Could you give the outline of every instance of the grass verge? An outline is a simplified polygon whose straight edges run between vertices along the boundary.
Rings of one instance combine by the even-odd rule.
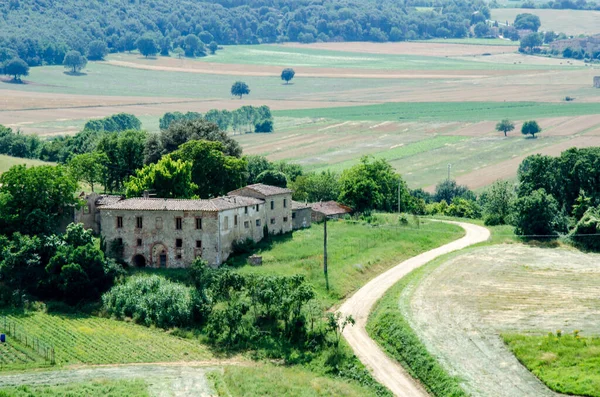
[[[577,335],[560,335],[550,334],[546,336],[511,334],[502,334],[503,339],[518,360],[551,389],[557,392],[572,395],[600,397],[600,337],[581,337]]]
[[[62,385],[26,386],[22,386],[0,389],[0,397],[44,397],[57,396],[80,397],[120,397],[124,396],[133,397],[149,397],[146,384],[142,380],[124,381],[113,381],[100,380],[81,383],[77,383]]]

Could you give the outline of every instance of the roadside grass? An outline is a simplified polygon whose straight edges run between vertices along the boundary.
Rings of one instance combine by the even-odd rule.
[[[440,257],[415,270],[402,279],[388,291],[376,304],[368,319],[367,326],[368,333],[383,349],[391,357],[400,362],[407,371],[424,385],[431,395],[438,397],[461,397],[467,395],[461,386],[462,379],[449,373],[438,360],[436,356],[430,353],[426,346],[412,328],[409,319],[409,308],[410,298],[416,286],[426,277],[440,265],[449,259],[465,252],[461,250]],[[480,243],[476,246],[515,242],[512,227],[506,225],[490,227],[491,237],[487,242]],[[448,217],[435,217],[435,219],[444,219],[482,224],[482,221]],[[465,250],[473,250],[473,246]]]
[[[149,397],[147,386],[143,381],[139,380],[123,381],[96,380],[83,383],[73,383],[62,385],[21,386],[8,388],[0,388],[0,397],[44,397],[57,396],[80,397],[120,397],[124,396],[133,397]]]
[[[555,334],[545,336],[510,334],[502,334],[504,341],[522,364],[526,367],[551,389],[557,392],[572,395],[600,397],[600,337],[583,337],[575,335],[563,335],[559,337]]]
[[[223,373],[215,370],[207,375],[213,382],[219,396],[241,397],[278,396],[311,397],[324,396],[372,396],[376,394],[370,389],[348,380],[319,375],[300,367],[285,367],[266,364],[258,366],[238,367],[229,366],[224,368]]]
[[[9,170],[12,166],[26,164],[24,165],[30,166],[51,165],[55,165],[54,163],[44,162],[39,160],[20,158],[4,155],[0,155],[0,174]]]
[[[465,232],[458,226],[436,222],[421,221],[418,227],[412,218],[407,226],[401,226],[396,214],[376,214],[378,224],[374,225],[358,221],[328,221],[328,271],[330,288],[327,292],[323,268],[323,224],[313,224],[311,228],[294,232],[292,236],[275,237],[272,241],[259,244],[253,253],[263,257],[263,266],[254,267],[246,264],[248,255],[243,255],[232,258],[227,264],[238,268],[239,272],[244,273],[286,275],[302,274],[314,286],[318,299],[324,307],[330,307],[338,303],[373,277],[404,260],[461,237]]]
[[[119,321],[82,314],[51,314],[40,312],[28,312],[2,311],[0,315],[4,315],[26,333],[28,337],[34,337],[55,348],[56,365],[87,364],[108,364],[206,360],[212,357],[208,347],[198,341],[176,337],[158,329],[149,328],[129,322]]]
[[[556,103],[534,102],[397,102],[372,105],[314,109],[284,110],[273,112],[274,116],[303,118],[307,117],[316,118],[326,118],[344,121],[356,121],[360,120],[383,121],[484,121],[489,120],[493,121],[508,118],[515,120],[521,120],[548,117],[576,116],[596,114],[600,112],[600,103]]]

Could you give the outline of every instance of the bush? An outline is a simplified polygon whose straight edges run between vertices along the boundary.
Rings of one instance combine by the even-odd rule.
[[[557,200],[543,189],[534,190],[529,196],[520,197],[514,204],[515,210],[515,232],[517,235],[533,237],[558,237],[558,232],[565,230],[565,220],[559,209]]]
[[[596,251],[600,250],[600,231],[600,207],[592,207],[587,210],[579,221],[569,235],[570,239],[577,245],[583,248]]]
[[[273,121],[269,119],[265,119],[267,120],[261,120],[255,123],[255,132],[258,133],[269,133],[273,132]]]
[[[208,303],[206,298],[198,293],[196,289],[172,282],[161,276],[153,275],[138,275],[130,278],[122,284],[116,286],[102,296],[103,306],[107,313],[118,318],[130,317],[136,322],[149,326],[153,325],[163,328],[189,326],[203,320],[208,311]]]

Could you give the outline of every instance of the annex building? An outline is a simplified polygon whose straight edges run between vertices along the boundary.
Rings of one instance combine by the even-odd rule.
[[[234,243],[250,239],[257,242],[263,239],[266,233],[277,234],[291,232],[293,228],[292,217],[292,190],[263,184],[253,184],[231,192],[227,196],[204,200],[164,199],[145,197],[141,198],[119,199],[100,197],[93,198],[93,205],[88,199],[88,209],[83,209],[89,219],[90,227],[96,226],[107,245],[115,244],[121,248],[123,259],[131,265],[170,268],[186,267],[190,265],[195,258],[201,257],[215,267],[224,262],[232,252]]]

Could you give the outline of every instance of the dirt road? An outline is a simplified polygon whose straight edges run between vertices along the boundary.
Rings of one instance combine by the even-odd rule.
[[[369,336],[365,328],[370,311],[377,300],[383,296],[385,292],[403,277],[415,269],[444,254],[464,248],[470,245],[485,241],[490,237],[489,229],[468,223],[450,222],[459,225],[466,231],[466,235],[460,239],[424,253],[403,262],[372,280],[359,290],[340,307],[339,311],[345,315],[352,315],[356,321],[355,326],[347,328],[344,332],[344,336],[358,357],[369,369],[377,380],[391,390],[396,396],[417,397],[424,397],[428,395],[424,388],[405,371],[399,363],[387,356]]]

